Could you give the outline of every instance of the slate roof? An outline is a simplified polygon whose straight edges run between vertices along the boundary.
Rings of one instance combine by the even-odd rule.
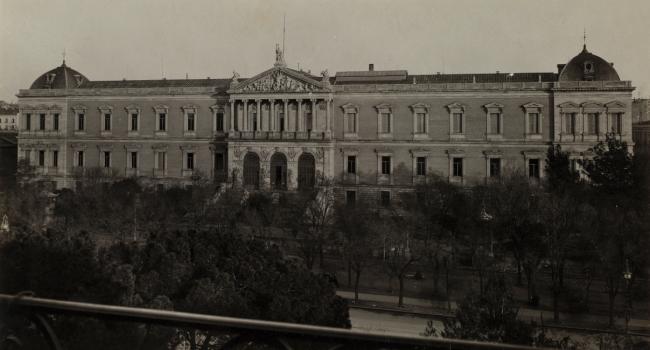
[[[154,80],[125,80],[103,81],[90,81],[86,82],[79,87],[84,89],[101,88],[147,88],[170,87],[214,87],[227,89],[231,80],[232,79],[158,79]],[[240,82],[245,81],[245,79],[240,79]]]
[[[382,79],[382,76],[378,75],[371,76],[367,79],[343,80],[339,79],[339,74],[337,73],[336,85],[357,84],[413,84],[414,80],[416,84],[443,83],[491,83],[514,82],[537,82],[541,80],[543,82],[550,82],[557,81],[557,73],[540,72],[538,73],[487,73],[465,74],[435,74],[405,75],[402,80],[397,81],[391,77],[390,79]]]
[[[88,80],[86,77],[77,71],[67,66],[64,60],[61,66],[55,68],[43,74],[36,79],[31,86],[30,89],[59,89],[76,88]]]

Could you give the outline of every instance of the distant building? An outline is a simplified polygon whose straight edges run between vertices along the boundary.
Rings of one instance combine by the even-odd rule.
[[[634,99],[632,102],[632,113],[633,123],[644,122],[650,122],[650,99]]]
[[[18,127],[19,123],[18,121],[19,113],[19,109],[17,104],[10,104],[0,100],[0,132],[4,131],[8,131],[17,132]]]
[[[405,70],[377,71],[371,63],[367,71],[346,71],[330,76],[326,70],[319,76],[286,67],[282,51],[276,49],[275,65],[247,80],[234,73],[232,78],[219,79],[139,80],[93,81],[64,64],[38,77],[29,89],[19,90],[20,121],[19,156],[39,168],[42,180],[55,182],[57,187],[72,187],[76,175],[93,166],[124,176],[140,176],[156,184],[187,183],[199,172],[218,182],[251,189],[286,190],[315,186],[322,177],[335,181],[338,195],[352,202],[362,198],[373,198],[385,205],[402,191],[409,191],[433,172],[458,184],[477,184],[517,167],[536,180],[543,176],[547,146],[559,143],[575,160],[590,156],[588,149],[611,133],[632,144],[632,83],[620,79],[612,64],[584,49],[555,72],[470,74],[410,74]]]

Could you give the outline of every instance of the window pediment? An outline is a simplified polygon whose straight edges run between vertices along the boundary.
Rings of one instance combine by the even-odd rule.
[[[224,112],[225,110],[224,106],[216,104],[209,107],[213,112]]]
[[[137,106],[133,105],[129,105],[125,107],[125,111],[129,113],[138,113],[140,112],[140,108]]]
[[[103,105],[98,107],[98,110],[103,113],[112,113],[113,109],[113,107],[108,105]]]
[[[456,102],[455,102],[446,106],[450,113],[463,113],[465,110],[466,106],[460,103]]]
[[[451,157],[461,157],[465,155],[465,151],[460,149],[449,149],[445,151]]]
[[[624,112],[626,108],[626,105],[623,103],[619,101],[612,101],[610,102],[605,104],[605,106],[609,112]]]
[[[198,107],[194,105],[185,105],[180,108],[185,112],[190,111],[194,111],[198,110]]]
[[[604,110],[604,106],[600,103],[588,101],[581,104],[581,108],[582,107],[584,112],[600,112]]]
[[[501,150],[486,150],[482,153],[487,157],[499,157],[503,154]]]
[[[167,113],[169,108],[167,105],[157,105],[153,107],[153,110],[157,113]]]
[[[423,103],[417,103],[410,106],[410,107],[414,114],[415,113],[419,112],[422,113],[428,113],[429,108],[430,110],[430,105]]]
[[[359,109],[359,107],[358,106],[351,103],[347,103],[341,106],[340,106],[344,113],[358,113]]]
[[[532,112],[541,110],[544,106],[543,105],[538,103],[531,102],[523,105],[522,106],[523,109],[528,112]]]
[[[392,105],[391,105],[387,103],[381,103],[383,104],[376,105],[375,108],[378,112],[379,113],[392,113]]]
[[[88,108],[86,106],[82,105],[76,105],[72,107],[72,110],[75,112],[85,112]]]
[[[558,105],[558,106],[561,111],[561,113],[577,113],[579,110],[580,106],[577,104],[573,102],[565,102]]]

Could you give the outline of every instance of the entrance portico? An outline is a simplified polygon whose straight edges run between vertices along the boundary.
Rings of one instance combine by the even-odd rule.
[[[234,184],[248,187],[278,190],[296,190],[300,182],[300,188],[308,188],[318,184],[320,179],[332,177],[333,166],[332,119],[333,93],[326,70],[319,79],[309,74],[288,68],[284,62],[281,51],[277,47],[274,67],[250,79],[240,81],[238,74],[234,74],[228,91],[230,107],[230,122],[226,140],[228,147],[231,177]]]

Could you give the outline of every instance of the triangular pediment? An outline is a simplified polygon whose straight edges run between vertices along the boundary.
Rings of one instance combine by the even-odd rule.
[[[581,107],[586,108],[601,108],[604,106],[600,103],[594,102],[585,102],[581,104]]]
[[[559,108],[567,109],[574,108],[579,108],[579,105],[573,102],[565,102],[558,105]]]
[[[283,67],[274,67],[230,88],[229,93],[298,93],[321,92],[329,92],[330,90],[323,87],[321,83],[299,72]]]
[[[607,103],[606,102],[605,107],[612,109],[613,108],[624,108],[626,107],[625,104],[619,101],[613,101],[611,102]]]

